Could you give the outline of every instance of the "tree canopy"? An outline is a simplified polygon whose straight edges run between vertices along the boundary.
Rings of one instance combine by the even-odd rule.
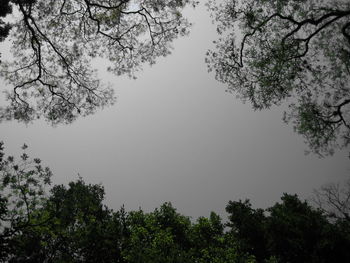
[[[267,209],[253,209],[249,201],[230,201],[225,210],[229,213],[229,220],[230,232],[237,240],[239,253],[248,253],[255,256],[258,262],[340,262],[347,257],[349,242],[348,225],[331,224],[321,210],[313,208],[308,202],[300,200],[297,195],[284,194],[279,202]]]
[[[26,152],[27,145],[22,146],[24,152],[18,162],[13,156],[5,156],[2,142],[0,144],[0,262],[65,262],[174,263],[226,263],[329,262],[345,262],[349,258],[350,234],[349,218],[342,216],[330,219],[326,210],[312,207],[307,201],[301,201],[297,195],[284,194],[279,202],[267,209],[253,208],[249,200],[229,201],[226,207],[229,219],[225,221],[213,211],[208,217],[201,217],[196,220],[181,214],[170,203],[166,203],[150,212],[145,212],[141,209],[127,212],[124,207],[115,212],[103,203],[105,194],[103,185],[87,184],[81,177],[67,185],[58,185],[50,186],[51,172],[49,168],[44,168],[38,158],[31,159]],[[342,199],[345,207],[349,206],[349,200]],[[333,188],[329,192],[336,193]],[[345,184],[344,189],[350,188]]]
[[[274,1],[260,0],[226,0],[219,4],[211,0],[207,4],[217,25],[217,30],[221,37],[216,42],[216,48],[208,52],[206,59],[210,70],[214,70],[218,80],[228,85],[227,91],[234,93],[243,100],[251,102],[254,109],[262,110],[289,100],[289,110],[285,113],[284,120],[293,123],[295,130],[304,136],[311,150],[321,155],[332,153],[335,148],[347,146],[350,141],[350,93],[350,6],[349,1],[341,0],[332,1],[324,0],[310,0],[306,1],[294,0],[278,0]]]
[[[11,0],[0,2],[5,8],[1,10],[0,17],[10,13],[12,7],[15,18],[7,24],[0,20],[0,27],[1,39],[7,36],[10,28],[10,33],[8,37],[12,42],[12,57],[7,59],[0,64],[0,74],[13,89],[6,91],[6,97],[9,102],[8,106],[0,108],[0,120],[10,120],[14,119],[26,122],[42,117],[52,123],[71,122],[79,115],[85,116],[94,112],[99,108],[112,104],[115,100],[112,88],[101,83],[91,65],[91,60],[97,57],[106,59],[108,63],[108,70],[118,75],[125,74],[133,77],[143,63],[154,64],[157,57],[169,55],[171,48],[171,43],[175,38],[188,34],[190,23],[183,17],[181,12],[184,7],[190,5],[195,5],[195,1],[189,0],[167,0],[163,1],[145,0],[119,0],[115,1],[101,0]]]

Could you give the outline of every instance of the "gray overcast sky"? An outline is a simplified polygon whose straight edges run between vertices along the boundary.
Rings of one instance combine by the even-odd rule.
[[[314,155],[303,155],[307,148],[301,137],[294,133],[292,128],[281,121],[283,107],[261,112],[254,112],[249,104],[244,104],[233,96],[224,92],[225,86],[215,81],[213,74],[208,74],[204,59],[206,50],[212,46],[211,42],[216,38],[215,29],[203,4],[195,10],[187,10],[186,14],[194,24],[191,36],[175,41],[173,54],[159,60],[153,67],[146,66],[135,81],[124,77],[116,77],[101,70],[100,75],[103,81],[113,83],[119,100],[113,107],[107,108],[90,117],[79,119],[71,125],[50,126],[41,120],[27,126],[13,122],[0,123],[0,140],[4,140],[7,154],[18,154],[23,143],[28,143],[30,156],[41,158],[54,172],[53,183],[65,183],[78,178],[78,173],[89,183],[102,183],[106,191],[106,202],[111,208],[118,209],[123,203],[128,210],[141,208],[148,211],[169,200],[179,211],[193,217],[206,216],[212,210],[226,216],[223,212],[228,200],[250,198],[254,206],[267,207],[278,201],[283,192],[297,193],[304,198],[309,197],[313,190],[326,183],[346,180],[349,174],[350,163],[346,152],[338,152],[335,156],[321,159]],[[103,61],[98,61],[98,67],[103,68]]]

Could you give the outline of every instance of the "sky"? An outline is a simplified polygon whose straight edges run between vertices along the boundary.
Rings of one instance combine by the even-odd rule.
[[[345,181],[349,176],[350,164],[347,151],[338,151],[334,156],[321,159],[313,154],[305,155],[307,147],[302,137],[293,132],[293,127],[282,122],[282,115],[285,105],[262,111],[253,111],[251,105],[243,103],[233,95],[225,92],[226,87],[215,80],[214,75],[208,73],[204,60],[206,51],[213,46],[212,42],[217,37],[214,26],[202,2],[195,10],[189,9],[184,13],[194,25],[189,36],[175,41],[172,55],[159,59],[154,66],[145,65],[135,80],[124,77],[117,77],[104,71],[104,60],[95,61],[101,80],[112,84],[117,95],[117,104],[104,109],[91,116],[79,119],[72,124],[53,127],[41,120],[26,125],[12,121],[0,123],[0,140],[4,141],[7,154],[19,155],[23,143],[29,145],[28,153],[33,157],[39,157],[54,173],[52,180],[54,184],[66,184],[80,176],[88,183],[101,183],[105,188],[107,205],[117,211],[124,203],[126,210],[142,209],[149,212],[168,200],[182,213],[195,219],[201,216],[208,216],[211,210],[225,217],[224,209],[228,201],[249,198],[254,207],[266,208],[278,201],[283,193],[296,193],[302,198],[309,198],[314,190],[327,183]],[[0,81],[1,90],[7,87]]]

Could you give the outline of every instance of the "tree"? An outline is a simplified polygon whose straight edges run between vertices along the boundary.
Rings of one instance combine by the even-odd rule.
[[[247,253],[255,256],[258,262],[341,262],[347,259],[349,256],[348,248],[350,243],[349,235],[343,235],[344,230],[349,230],[349,225],[340,228],[337,224],[333,224],[327,220],[326,216],[321,210],[313,208],[309,203],[300,200],[297,195],[284,194],[281,198],[282,202],[278,203],[267,209],[254,209],[248,200],[235,202],[230,201],[225,210],[229,213],[229,221],[227,225],[231,234],[238,244],[240,254]]]
[[[182,263],[193,262],[190,258],[188,253],[190,246],[189,234],[191,227],[191,223],[188,217],[178,214],[170,203],[164,203],[159,209],[155,209],[154,212],[149,213],[145,213],[141,210],[132,212],[129,213],[127,218],[128,234],[123,255],[126,262],[135,263],[143,262],[148,263],[160,263],[165,262]]]
[[[102,202],[104,195],[103,187],[99,185],[88,185],[81,179],[69,183],[68,187],[61,185],[57,185],[52,188],[45,204],[33,214],[37,216],[33,221],[45,222],[41,224],[34,224],[30,227],[25,228],[19,233],[11,238],[11,251],[13,256],[9,258],[9,262],[123,262],[121,254],[123,235],[123,211],[114,212],[103,205]]]
[[[319,1],[315,0],[306,1],[300,0],[277,0],[273,1],[261,0],[226,0],[220,4],[211,0],[207,3],[218,25],[217,30],[221,37],[216,42],[216,48],[208,52],[206,60],[210,70],[214,70],[218,80],[228,85],[228,92],[237,93],[242,100],[251,102],[254,109],[260,110],[289,101],[289,110],[285,113],[284,120],[288,122],[292,122],[296,131],[304,136],[311,150],[320,155],[333,153],[334,148],[347,146],[350,141],[350,93],[350,6],[349,1],[341,0],[332,1],[324,0]]]
[[[195,224],[193,224],[191,233],[192,239],[191,252],[192,262],[203,263],[211,262],[220,263],[234,263],[239,262],[252,263],[256,263],[255,257],[245,252],[241,253],[239,246],[239,241],[228,232],[224,231],[225,224],[224,224],[219,216],[212,211],[209,218],[200,217]]]
[[[270,214],[267,221],[266,227],[268,244],[271,255],[275,256],[282,262],[340,262],[334,259],[338,256],[344,259],[344,255],[341,255],[339,250],[334,249],[328,241],[332,240],[329,235],[335,230],[320,210],[313,209],[306,201],[302,201],[295,195],[284,194],[281,198],[282,202],[276,204],[267,210]]]
[[[9,3],[9,0],[2,0],[0,3],[0,17],[4,17],[11,13],[12,11],[11,7]],[[8,35],[10,30],[10,26],[7,22],[6,24],[1,18],[0,21],[0,42],[4,40]]]
[[[241,253],[247,253],[255,256],[258,262],[260,262],[268,258],[266,244],[266,232],[265,225],[266,219],[263,209],[253,209],[248,199],[244,201],[238,200],[240,201],[230,201],[226,207],[226,212],[229,213],[229,221],[226,225],[230,228],[230,232],[233,236],[238,241],[239,247]]]
[[[267,263],[290,262],[345,262],[349,258],[350,230],[346,205],[341,209],[342,213],[337,214],[336,220],[329,220],[331,214],[325,213],[324,209],[313,208],[308,202],[302,201],[295,195],[284,194],[280,202],[267,209],[254,209],[248,200],[242,201],[230,201],[225,209],[229,215],[227,223],[223,223],[220,217],[212,211],[209,218],[201,217],[194,223],[188,217],[178,213],[171,203],[165,203],[151,213],[146,213],[141,210],[126,212],[123,206],[117,213],[103,204],[105,191],[102,185],[86,184],[82,178],[65,185],[54,185],[49,192],[47,188],[50,183],[51,173],[50,168],[43,168],[39,159],[31,160],[26,152],[27,145],[22,146],[24,152],[18,162],[11,156],[5,157],[3,143],[0,143],[0,261],[12,263],[27,262],[76,262],[161,263],[165,262],[182,263],[233,263],[244,262],[248,263],[263,262]],[[327,187],[324,191],[338,197],[342,204],[348,201],[348,191],[342,191],[341,188]],[[325,204],[332,205],[331,199],[325,199]]]
[[[5,61],[1,64],[1,75],[13,89],[6,92],[6,97],[9,102],[8,106],[0,108],[0,120],[10,120],[14,119],[26,122],[41,117],[54,124],[61,122],[72,122],[79,115],[85,116],[94,112],[99,108],[109,105],[115,101],[112,88],[101,84],[91,66],[91,59],[98,57],[106,59],[108,63],[108,70],[118,75],[125,74],[132,76],[141,68],[141,64],[147,62],[153,65],[157,57],[169,55],[171,47],[171,42],[179,36],[187,35],[190,24],[180,13],[184,7],[191,4],[195,5],[194,0],[167,0],[163,1],[147,0],[119,0],[115,1],[101,0],[9,0],[10,4],[18,13],[17,20],[11,24],[11,33],[9,37],[12,41],[12,50],[13,60]]]
[[[31,160],[26,152],[27,146],[21,147],[24,151],[19,162],[13,156],[5,157],[3,143],[0,143],[0,262],[122,262],[121,252],[125,226],[126,213],[123,208],[115,213],[102,204],[104,197],[104,190],[102,186],[86,184],[81,178],[75,182],[70,182],[68,186],[56,185],[48,192],[48,188],[52,174],[49,168],[42,167],[41,160],[36,158]]]
[[[322,186],[319,190],[315,190],[312,200],[318,208],[326,213],[330,219],[335,220],[342,220],[347,221],[350,225],[350,178],[342,184],[338,184],[332,183]]]
[[[31,229],[37,226],[43,225],[46,221],[37,219],[39,209],[42,207],[46,199],[46,195],[45,191],[50,182],[52,174],[48,167],[44,168],[41,164],[41,160],[37,158],[31,160],[25,151],[28,146],[22,145],[23,152],[18,163],[12,155],[4,159],[3,144],[4,143],[0,142],[0,261],[7,261],[13,254],[13,246],[12,242],[13,238],[20,234],[27,229]]]
[[[334,244],[340,244],[337,246],[342,246],[342,243],[350,244],[350,181],[349,179],[342,183],[332,183],[324,185],[318,190],[315,190],[311,200],[316,207],[325,214],[328,220],[333,224],[337,231],[333,231],[342,234],[338,235],[332,239],[334,239]],[[344,252],[348,249],[344,248]],[[346,240],[345,242],[342,240]]]

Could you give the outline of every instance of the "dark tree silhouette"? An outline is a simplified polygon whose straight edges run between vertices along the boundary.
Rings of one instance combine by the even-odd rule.
[[[31,159],[26,152],[27,145],[22,145],[23,153],[17,162],[13,156],[5,156],[4,151],[3,143],[0,141],[0,262],[9,262],[5,260],[11,253],[11,243],[13,238],[24,230],[33,228],[41,225],[47,221],[46,219],[35,220],[38,211],[42,206],[46,198],[45,189],[51,182],[51,178],[52,174],[49,168],[41,166],[41,160],[37,158]]]
[[[321,210],[313,208],[305,201],[300,200],[297,195],[284,194],[281,198],[281,202],[277,203],[268,209],[253,209],[248,200],[235,202],[230,201],[225,210],[229,213],[229,221],[227,225],[229,228],[229,232],[237,241],[239,245],[238,248],[241,255],[244,251],[255,256],[257,262],[340,262],[349,256],[348,247],[350,243],[350,239],[348,233],[349,225],[340,225],[330,223]]]
[[[61,122],[71,122],[79,115],[85,116],[94,112],[99,108],[112,104],[115,99],[111,87],[103,86],[91,66],[91,59],[98,57],[108,60],[108,70],[118,75],[125,74],[132,76],[138,71],[143,63],[147,62],[153,64],[157,57],[169,55],[171,48],[171,42],[176,38],[187,34],[190,24],[181,14],[182,9],[189,4],[196,5],[193,0],[167,0],[163,1],[145,0],[132,1],[128,0],[118,0],[114,1],[102,0],[10,0],[11,5],[15,11],[17,20],[11,24],[10,38],[12,42],[12,60],[4,61],[1,65],[1,76],[14,88],[6,93],[6,97],[10,104],[0,108],[0,120],[10,120],[15,119],[26,122],[42,116],[53,124]]]
[[[323,186],[318,190],[315,190],[313,195],[312,200],[316,206],[327,214],[330,219],[335,220],[343,220],[350,224],[350,178],[342,184],[331,183]]]
[[[247,252],[254,255],[259,262],[268,257],[266,247],[267,247],[265,233],[265,223],[266,219],[263,209],[253,209],[248,199],[244,201],[238,200],[240,201],[230,201],[226,207],[226,212],[229,213],[229,223],[226,225],[231,228],[230,231],[239,241],[239,248],[243,251]]]
[[[216,43],[216,49],[207,53],[207,62],[210,70],[214,70],[218,80],[227,84],[229,92],[237,93],[240,98],[251,102],[254,109],[262,109],[269,108],[273,105],[278,105],[288,99],[290,103],[289,109],[285,114],[284,121],[293,123],[296,131],[304,136],[311,150],[321,155],[326,154],[332,154],[335,148],[347,146],[350,141],[350,93],[350,6],[349,1],[340,0],[332,1],[324,0],[320,1],[280,0],[276,1],[254,0],[237,1],[233,0],[226,0],[220,4],[209,0],[208,6],[212,13],[214,19],[218,24],[217,30],[221,36]]]
[[[0,17],[5,17],[6,16],[12,12],[12,9],[9,3],[9,0],[1,0],[0,3]],[[6,23],[0,18],[0,42],[4,40],[8,35],[10,29],[10,25],[7,23]]]

